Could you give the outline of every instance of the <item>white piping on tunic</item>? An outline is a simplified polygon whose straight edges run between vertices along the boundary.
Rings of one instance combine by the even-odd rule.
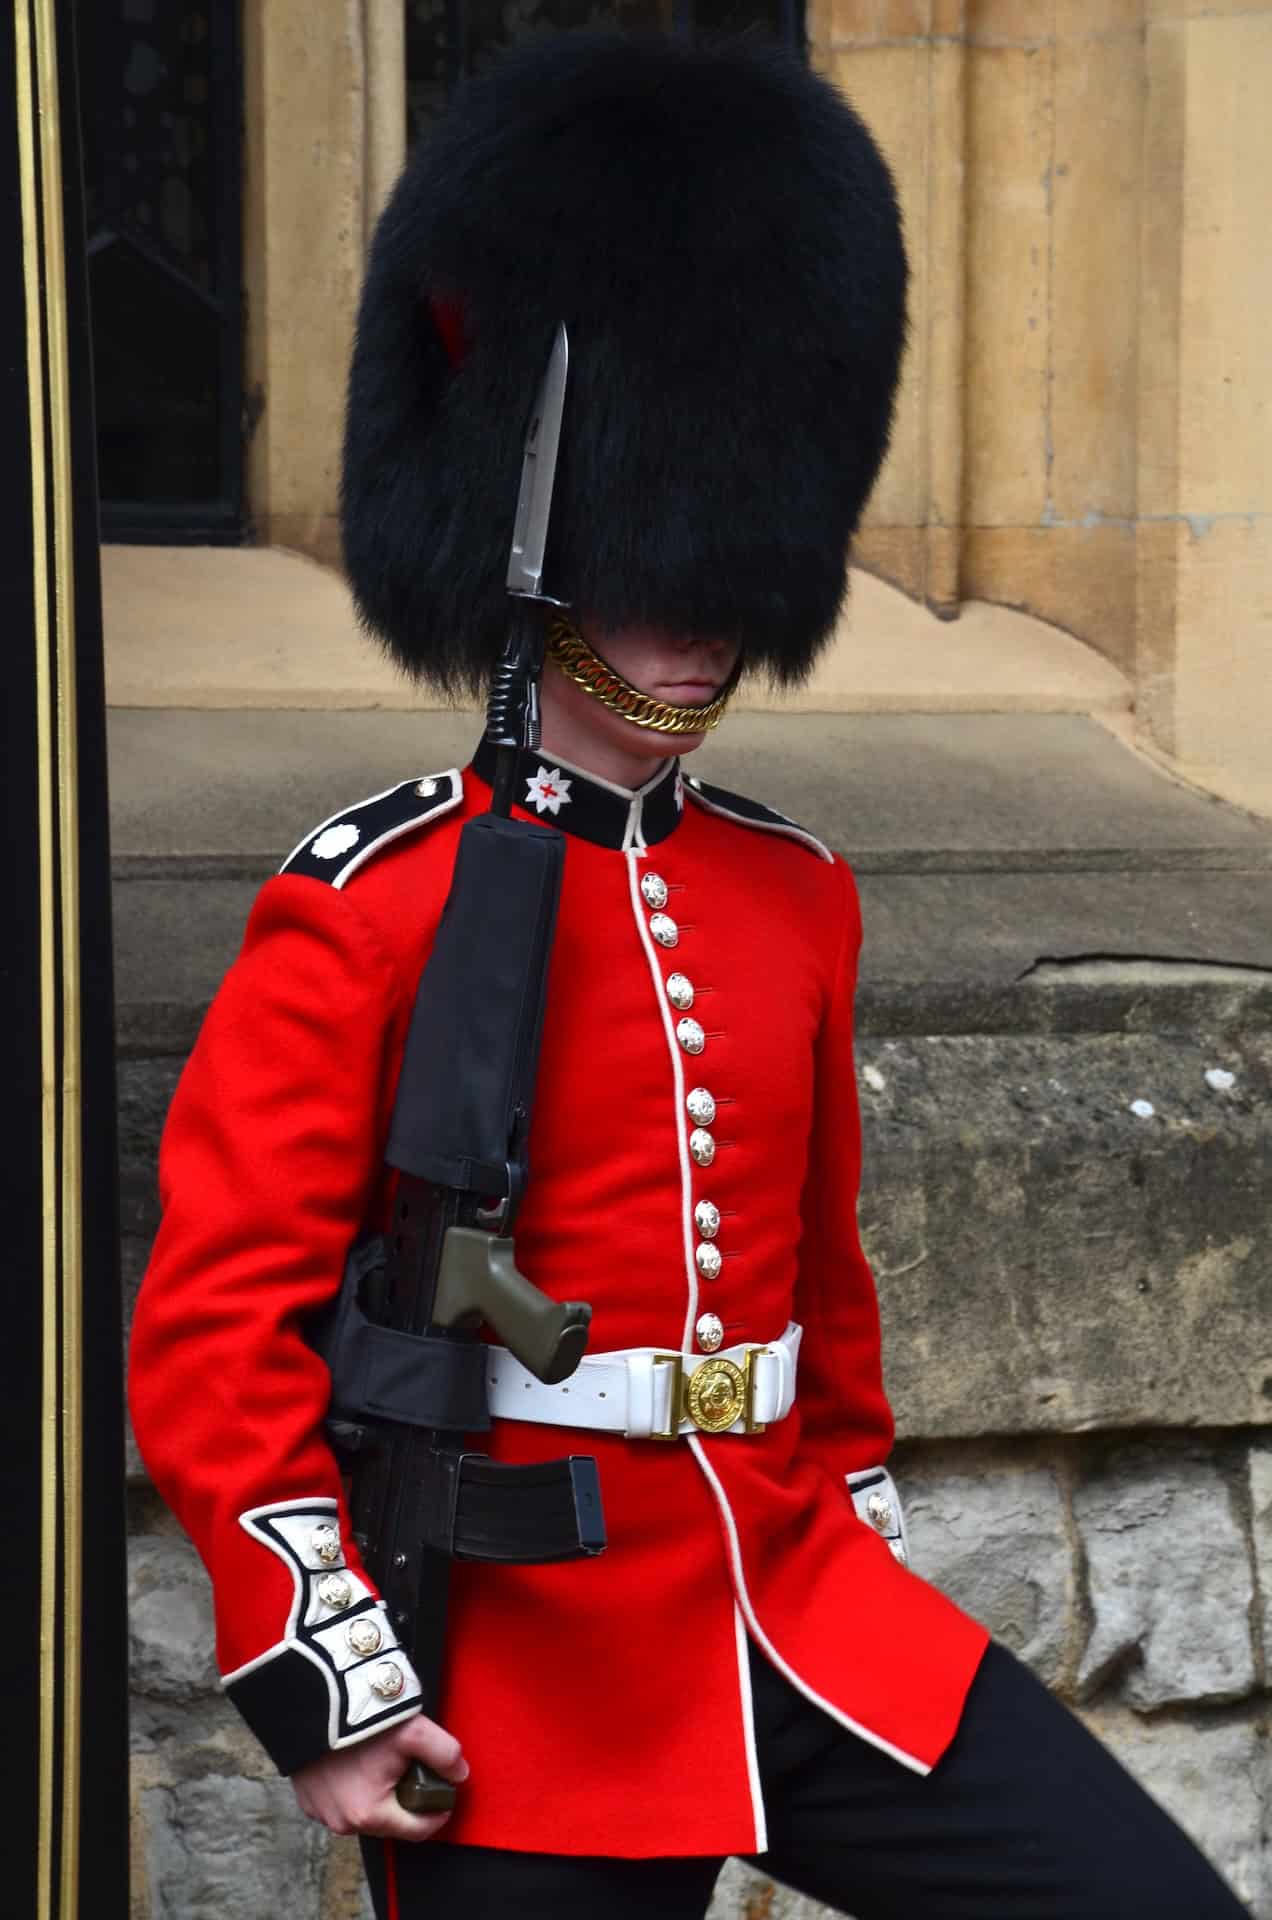
[[[796,840],[807,846],[826,862],[833,864],[834,857],[830,850],[816,837],[792,822],[760,820],[735,811],[707,798],[693,778],[687,778],[685,783],[694,801],[707,812],[762,832],[773,833]]]
[[[311,845],[329,827],[351,821],[351,816],[399,791],[402,787],[418,784],[418,780],[431,779],[451,782],[450,798],[413,814],[408,821],[368,842],[334,876],[332,883],[338,890],[368,858],[382,847],[460,805],[463,798],[463,780],[458,768],[451,768],[434,775],[422,775],[413,780],[395,783],[389,788],[346,806],[310,830],[288,855],[278,871],[284,872],[294,858]]]
[[[649,964],[654,991],[671,1059],[675,1097],[675,1128],[681,1179],[682,1220],[685,1266],[688,1289],[688,1306],[681,1338],[681,1351],[689,1351],[697,1310],[697,1272],[694,1257],[694,1236],[692,1212],[692,1174],[685,1127],[683,1123],[685,1095],[683,1068],[654,946],[642,908],[637,879],[637,861],[647,849],[629,846],[625,854],[628,865],[630,895],[638,931]],[[628,838],[640,827],[638,818],[629,819]]]
[[[347,806],[307,832],[288,855],[280,868],[280,873],[301,852],[328,827],[344,822],[350,814],[388,797],[399,789],[403,782],[395,782],[391,787]]]
[[[456,786],[450,798],[379,836],[365,846],[341,869],[332,883],[337,890],[343,889],[348,880],[374,855],[396,840],[428,824],[461,805],[464,797],[462,783],[457,770],[450,770],[450,775]]]
[[[629,806],[621,851],[643,856],[649,851],[643,833],[643,800],[639,795],[631,799]]]
[[[648,960],[672,1066],[675,1091],[675,1125],[681,1176],[682,1218],[688,1297],[688,1307],[681,1345],[688,1352],[697,1315],[698,1299],[697,1272],[694,1256],[693,1199],[693,1177],[684,1122],[685,1094],[683,1067],[655,949],[642,908],[637,879],[637,859],[647,852],[640,830],[639,802],[634,802],[628,825],[625,854],[628,864],[630,895],[638,932]],[[751,1680],[742,1611],[734,1598],[735,1646],[749,1790],[755,1827],[755,1852],[767,1851],[767,1827],[756,1748]],[[638,837],[641,845],[630,844]]]
[[[762,1630],[755,1615],[746,1585],[737,1530],[727,1496],[707,1457],[699,1436],[691,1435],[687,1441],[714,1493],[728,1532],[737,1597],[751,1634],[775,1667],[804,1697],[851,1733],[887,1754],[920,1776],[930,1774],[931,1767],[865,1727],[814,1691],[779,1654]]]
[[[751,1675],[746,1630],[741,1610],[736,1600],[734,1606],[735,1632],[740,1689],[743,1709],[743,1722],[748,1776],[755,1827],[754,1852],[761,1853],[767,1851],[768,1843],[766,1813],[764,1806],[755,1733]]]

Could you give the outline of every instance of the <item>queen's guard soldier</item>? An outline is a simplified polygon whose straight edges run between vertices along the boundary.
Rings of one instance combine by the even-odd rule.
[[[849,868],[800,825],[687,770],[741,675],[803,678],[838,618],[850,541],[885,453],[903,344],[906,270],[895,188],[869,133],[838,92],[797,62],[760,50],[576,34],[534,41],[473,82],[407,169],[378,227],[351,374],[343,495],[347,562],[363,619],[411,673],[451,691],[496,688],[487,737],[465,769],[387,771],[381,794],[331,813],[263,890],[172,1104],[160,1163],[164,1216],[133,1334],[133,1412],[143,1453],[212,1572],[223,1682],[316,1819],[362,1837],[378,1915],[701,1916],[723,1856],[738,1853],[860,1920],[1235,1915],[1239,1906],[1184,1837],[1009,1653],[907,1564],[874,1290],[855,1224],[860,1153],[851,1028],[861,926]],[[437,1249],[458,1220],[479,1266],[498,1242],[551,1301],[591,1303],[588,1352],[550,1366],[485,1313],[480,1407],[443,1416],[432,1371],[420,1445],[388,1504],[452,1547],[444,1658],[436,1662],[441,1586],[402,1606],[393,1582],[417,1554],[411,1527],[386,1541],[351,1508],[324,1416],[344,1406],[342,1345],[314,1351],[312,1325],[340,1299],[349,1248],[368,1227]],[[473,933],[475,833],[513,833],[563,856],[543,964],[538,1069],[506,1111],[511,1149],[412,1157],[391,1146],[417,1085],[406,1036],[431,1022],[441,1104],[490,1077],[481,1041],[448,1056],[447,1031],[467,1032],[510,916],[496,886]],[[471,1316],[442,1313],[436,1260],[415,1334],[422,1364],[472,1362]],[[408,1811],[395,1787],[413,1759],[453,1784],[454,1811]],[[447,1199],[437,1229],[394,1232],[403,1187],[423,1173]],[[535,1539],[567,1464],[576,1500],[559,1552]],[[358,1334],[390,1335],[396,1284],[376,1285]],[[608,1545],[582,1513],[595,1462]],[[337,1423],[345,1441],[377,1447],[375,1417]],[[528,1489],[521,1525],[499,1488]]]

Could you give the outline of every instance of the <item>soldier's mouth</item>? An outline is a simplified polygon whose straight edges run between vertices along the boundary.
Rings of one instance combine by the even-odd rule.
[[[669,682],[659,683],[656,690],[661,697],[675,704],[684,705],[707,705],[715,698],[721,683],[712,679],[685,679]]]

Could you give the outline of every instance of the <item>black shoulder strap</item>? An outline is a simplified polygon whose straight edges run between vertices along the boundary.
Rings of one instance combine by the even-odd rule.
[[[338,889],[385,846],[460,806],[463,798],[463,779],[458,768],[436,774],[410,779],[337,813],[307,834],[284,863],[279,872],[319,879]]]
[[[709,784],[695,777],[686,777],[685,786],[690,798],[706,811],[758,830],[778,834],[803,844],[825,861],[833,862],[833,854],[818,838],[774,809],[752,799]]]

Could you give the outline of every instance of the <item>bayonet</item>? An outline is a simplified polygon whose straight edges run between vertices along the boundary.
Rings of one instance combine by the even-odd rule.
[[[561,433],[569,364],[568,332],[562,322],[558,329],[532,411],[524,443],[522,471],[506,584],[509,595],[560,605],[543,593],[542,578]]]

